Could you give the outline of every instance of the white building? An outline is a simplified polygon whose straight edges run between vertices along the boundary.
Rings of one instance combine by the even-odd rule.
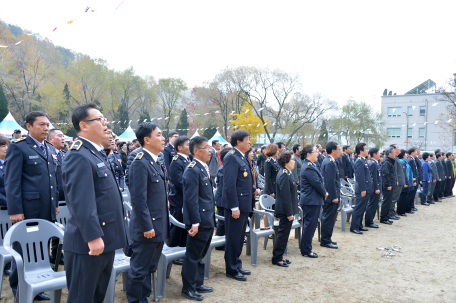
[[[430,79],[403,95],[382,95],[381,109],[387,119],[385,125],[388,137],[385,147],[391,144],[398,144],[400,148],[407,148],[413,146],[420,146],[422,151],[433,151],[438,148],[447,151],[456,152],[455,131],[450,125],[453,125],[454,121],[446,122],[450,119],[447,107],[449,103],[444,101],[446,97],[439,93],[424,93],[429,90],[429,83],[436,85]]]

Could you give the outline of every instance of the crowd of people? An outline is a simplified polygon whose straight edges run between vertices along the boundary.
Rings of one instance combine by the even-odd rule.
[[[43,112],[31,112],[26,119],[28,135],[15,134],[15,140],[0,137],[0,204],[7,207],[10,220],[15,223],[29,219],[41,219],[54,222],[59,212],[59,201],[65,201],[70,214],[66,222],[61,262],[65,267],[68,290],[68,302],[103,302],[113,266],[115,250],[128,247],[127,255],[131,257],[126,290],[128,302],[146,302],[151,293],[151,273],[156,271],[164,245],[186,247],[185,258],[174,263],[182,266],[182,296],[191,300],[204,300],[203,294],[212,292],[213,288],[204,285],[204,258],[214,235],[225,236],[225,246],[217,248],[224,251],[226,277],[239,281],[246,281],[251,272],[244,268],[240,257],[246,237],[246,227],[260,194],[275,198],[274,215],[279,221],[271,259],[272,264],[282,267],[290,267],[292,262],[284,257],[293,221],[301,218],[303,227],[300,250],[303,257],[319,258],[311,245],[321,212],[321,246],[330,249],[339,248],[333,238],[333,230],[341,200],[341,186],[353,187],[356,198],[350,231],[360,236],[370,228],[380,228],[373,220],[381,199],[381,223],[387,225],[417,211],[414,201],[417,190],[421,186],[421,204],[428,206],[453,196],[456,170],[454,154],[439,151],[421,153],[417,146],[405,150],[393,145],[382,151],[377,148],[367,149],[366,143],[357,143],[354,153],[349,145],[341,147],[337,142],[328,142],[324,150],[320,144],[294,145],[289,151],[282,142],[268,144],[255,150],[250,141],[250,134],[243,129],[232,132],[229,145],[198,136],[191,139],[176,132],[169,132],[167,145],[158,124],[144,122],[135,129],[137,139],[130,143],[118,141],[96,103],[87,103],[76,107],[72,113],[72,123],[79,136],[68,149],[61,129],[49,129],[49,116]],[[5,267],[15,297],[19,279],[15,262]],[[50,262],[55,263],[59,240],[54,238],[50,240]],[[130,194],[132,213],[126,214],[122,193],[127,187]],[[170,216],[185,225],[185,230],[170,223]],[[41,292],[35,299],[48,301],[50,297]],[[21,246],[16,242],[12,247],[22,255]],[[264,228],[270,228],[266,216]],[[225,219],[216,221],[216,214]]]

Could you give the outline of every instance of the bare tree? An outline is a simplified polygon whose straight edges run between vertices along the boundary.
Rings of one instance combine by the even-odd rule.
[[[178,78],[166,78],[162,79],[159,79],[157,90],[159,100],[161,101],[161,105],[163,112],[166,117],[165,120],[165,124],[166,134],[170,133],[169,132],[169,124],[171,120],[171,116],[175,113],[176,107],[179,101],[183,99],[183,94],[187,89],[187,85],[182,79]]]

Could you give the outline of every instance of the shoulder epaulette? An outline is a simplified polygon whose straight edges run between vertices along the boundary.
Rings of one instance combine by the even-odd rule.
[[[332,158],[330,158],[330,161],[332,162],[336,161]]]
[[[196,164],[195,160],[194,162],[193,160],[188,166],[188,168],[193,168]]]
[[[308,165],[312,165],[312,162],[308,162]]]
[[[283,169],[283,173],[286,173],[287,175],[288,171],[287,169]]]
[[[231,150],[229,153],[233,155],[235,152],[235,150]]]
[[[266,162],[270,162],[271,158],[269,157],[266,161]]]
[[[177,155],[173,157],[172,161],[175,161],[180,157]]]
[[[113,153],[118,154],[118,151],[116,150],[114,151],[113,152]]]
[[[142,159],[142,158],[144,154],[143,152],[139,152],[134,159],[134,160],[138,160]]]
[[[361,160],[363,158],[359,157],[358,156],[358,160]]]
[[[49,144],[53,146],[53,144],[46,139],[44,140]]]
[[[72,150],[79,150],[80,148],[83,144],[84,143],[80,140],[75,140],[77,141],[74,141],[70,148]]]
[[[60,152],[67,153],[67,151],[63,149],[59,151],[62,151]]]
[[[14,142],[13,140],[13,143],[17,143],[25,140],[26,138],[27,137],[22,137],[18,139],[17,138]]]

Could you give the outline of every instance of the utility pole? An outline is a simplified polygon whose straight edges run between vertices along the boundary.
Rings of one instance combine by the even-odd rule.
[[[409,140],[408,135],[408,122],[409,124],[408,119],[408,115],[407,113],[403,111],[403,112],[406,116],[406,143],[405,141],[406,145],[406,149],[408,149],[408,144]]]

